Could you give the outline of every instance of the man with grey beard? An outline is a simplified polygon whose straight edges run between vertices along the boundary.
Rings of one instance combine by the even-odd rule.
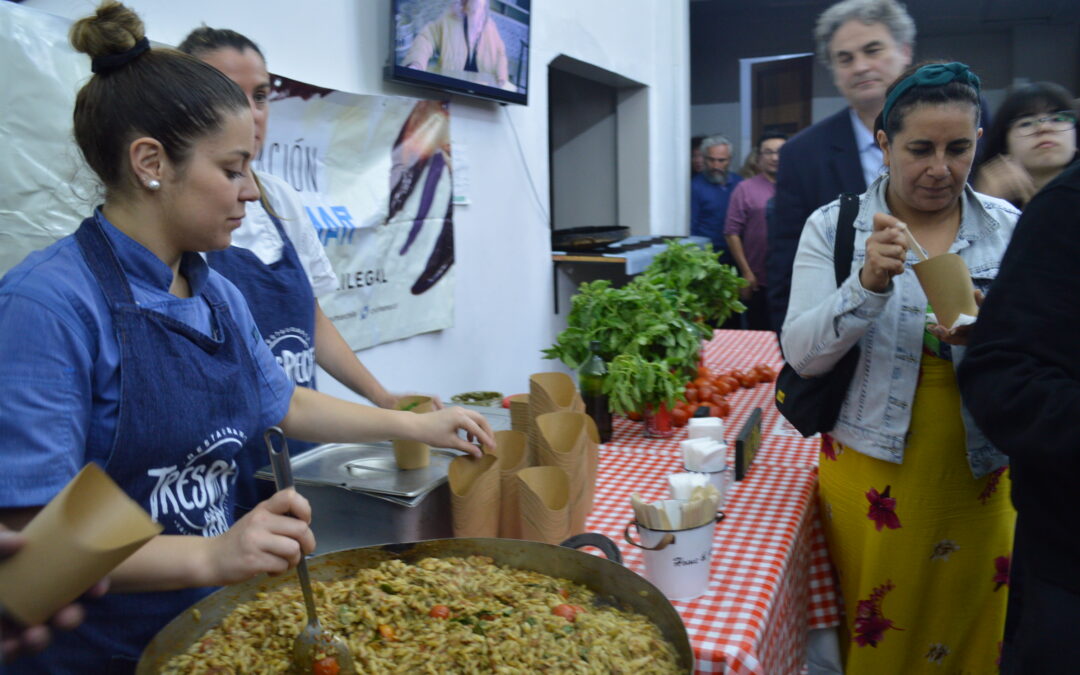
[[[731,195],[735,187],[743,178],[730,170],[732,154],[732,144],[725,136],[715,135],[702,140],[701,149],[705,164],[705,170],[691,178],[691,223],[690,234],[708,237],[712,243],[714,250],[722,252],[721,262],[728,264],[735,264],[728,250],[724,234],[726,216]]]

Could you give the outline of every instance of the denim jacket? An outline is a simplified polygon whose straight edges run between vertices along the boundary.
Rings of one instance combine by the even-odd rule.
[[[872,231],[872,219],[875,212],[890,213],[885,200],[888,176],[883,174],[860,197],[859,211],[854,223],[855,235],[852,271],[840,288],[836,288],[833,255],[839,209],[839,199],[816,210],[807,220],[794,262],[790,302],[781,337],[786,359],[799,374],[806,377],[826,374],[856,342],[861,348],[860,358],[832,435],[838,441],[869,456],[901,464],[918,379],[926,317],[927,299],[911,266],[919,260],[909,250],[903,273],[894,277],[885,293],[874,293],[863,288],[858,277],[865,258],[865,244]],[[975,287],[985,292],[996,275],[1020,213],[1011,204],[966,188],[961,198],[962,215],[959,231],[949,250],[960,255],[967,264]],[[968,462],[977,478],[1005,465],[1008,460],[979,433],[966,410],[961,413],[965,424]],[[954,368],[963,357],[963,348],[952,347]]]

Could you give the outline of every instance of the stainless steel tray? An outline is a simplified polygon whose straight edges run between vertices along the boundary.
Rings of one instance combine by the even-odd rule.
[[[394,459],[392,445],[388,442],[364,444],[324,444],[291,459],[294,480],[298,485],[331,486],[354,491],[369,493],[406,506],[411,506],[429,492],[447,481],[448,468],[451,461],[462,453],[448,449],[432,448],[430,465],[422,469],[402,470],[398,468]],[[273,480],[270,467],[266,466],[255,474],[257,478]]]

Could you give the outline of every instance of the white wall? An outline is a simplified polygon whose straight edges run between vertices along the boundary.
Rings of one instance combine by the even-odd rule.
[[[470,164],[471,204],[455,211],[456,281],[455,325],[450,329],[379,346],[359,353],[363,361],[392,391],[425,391],[445,396],[465,390],[498,390],[510,394],[528,390],[527,374],[559,367],[541,358],[539,350],[550,345],[561,326],[552,312],[552,270],[548,221],[547,64],[561,53],[648,85],[649,142],[641,192],[648,194],[647,222],[652,233],[685,233],[689,217],[685,139],[689,137],[689,37],[687,0],[545,0],[533,3],[528,107],[505,106],[455,97],[451,112],[453,142],[466,145]],[[382,82],[382,70],[389,48],[389,0],[182,0],[127,0],[145,21],[150,38],[174,45],[199,23],[239,30],[261,45],[273,72],[314,84],[357,93],[426,97],[427,91]],[[96,4],[93,0],[26,0],[25,5],[74,19],[90,13]],[[350,396],[321,372],[322,389],[335,395]]]

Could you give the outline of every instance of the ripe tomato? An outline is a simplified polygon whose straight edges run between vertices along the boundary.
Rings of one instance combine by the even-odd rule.
[[[551,609],[552,614],[563,618],[570,622],[575,622],[578,611],[575,606],[564,604],[560,604]]]
[[[685,408],[678,407],[671,411],[672,425],[676,427],[682,427],[686,425],[690,415]]]
[[[741,387],[750,388],[757,384],[757,378],[749,373],[739,370],[735,370],[732,375]]]
[[[449,618],[451,612],[448,606],[439,604],[432,607],[429,612],[429,616],[434,618],[443,619]]]
[[[382,638],[388,641],[396,641],[396,633],[391,625],[384,624],[380,624],[377,629]]]
[[[731,389],[728,381],[725,377],[720,377],[714,378],[713,385],[717,392],[723,395],[730,393]]]
[[[729,415],[731,410],[730,403],[725,399],[721,399],[715,403],[713,407],[716,408],[715,416],[725,418]]]
[[[699,377],[707,378],[711,378],[711,372],[706,366],[702,365],[697,368],[697,373]]]
[[[755,368],[758,372],[760,382],[773,382],[776,378],[776,373],[768,364],[760,364]]]
[[[706,385],[699,388],[698,391],[699,401],[707,403],[717,391],[710,385]]]
[[[692,385],[688,385],[685,390],[685,396],[687,401],[692,403],[698,401],[699,393],[697,388]]]
[[[312,665],[312,670],[315,675],[337,675],[340,671],[340,665],[335,657],[328,657],[315,661]]]
[[[728,393],[735,391],[741,386],[739,381],[735,378],[729,374],[722,377],[728,388]]]
[[[637,412],[626,412],[626,417],[632,421],[641,421],[642,417],[641,413]]]

